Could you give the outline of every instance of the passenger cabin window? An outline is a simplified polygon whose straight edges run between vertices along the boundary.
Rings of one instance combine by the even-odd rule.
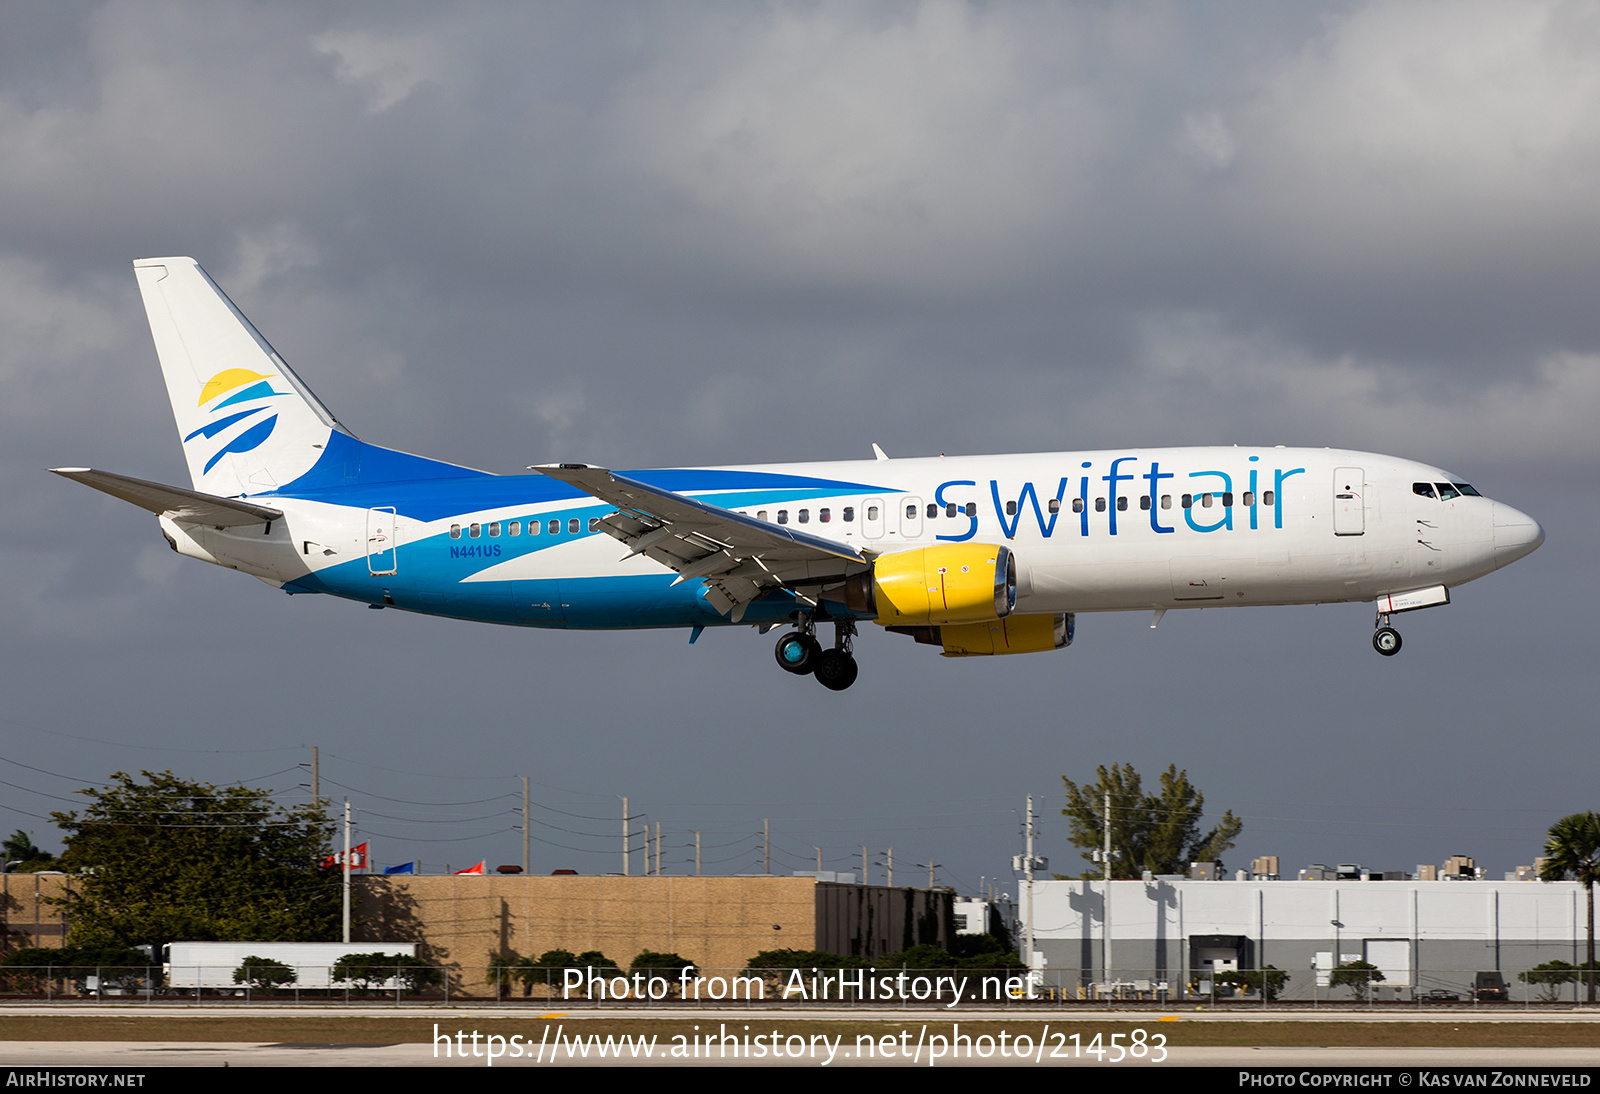
[[[452,524],[450,527],[450,538],[455,539],[461,538],[462,532],[462,527],[458,524]]]
[[[870,506],[867,510],[866,519],[875,521],[879,519],[879,506]]]
[[[764,521],[768,521],[769,519],[768,511],[764,510],[757,511],[757,519]]]
[[[1017,513],[1017,501],[1008,501],[1005,508],[1007,516],[1015,516]]]
[[[777,523],[781,525],[786,525],[789,521],[789,515],[787,510],[779,510],[777,513]]]
[[[540,534],[543,526],[541,521],[530,519],[528,522],[528,534],[535,536]]]
[[[600,518],[590,518],[588,522],[588,532],[595,532],[599,530],[600,522]]]
[[[1106,499],[1103,497],[1097,497],[1095,500],[1095,512],[1104,512],[1106,509]]]
[[[1169,510],[1172,506],[1172,495],[1161,495],[1161,508],[1164,510]]]
[[[1059,513],[1061,502],[1059,498],[1053,498],[1049,501],[1048,508],[1049,513],[1054,514]]]
[[[521,534],[521,523],[518,521],[511,521],[508,526],[508,535],[515,538]]]
[[[1269,506],[1274,504],[1275,498],[1275,492],[1271,490],[1262,491],[1262,503]]]
[[[936,503],[930,502],[927,506],[926,514],[929,519],[938,517],[939,508]]]
[[[946,516],[951,517],[957,517],[959,510],[958,504],[952,502],[946,504]]]
[[[1128,507],[1128,499],[1124,496],[1119,496],[1117,499],[1117,511],[1126,511]]]
[[[847,506],[843,509],[842,520],[847,523],[852,522],[855,518],[855,511],[853,506]]]
[[[469,525],[469,536],[472,538],[480,538],[481,534],[481,525],[477,523],[473,523]]]
[[[800,509],[798,512],[798,523],[804,524],[809,523],[809,518],[810,514],[808,509]]]
[[[551,519],[548,523],[548,530],[549,534],[554,535],[559,534],[561,527],[561,521],[558,519]]]
[[[965,513],[969,518],[976,517],[977,513],[977,503],[973,502],[968,502],[965,507]]]
[[[501,532],[501,522],[496,521],[489,524],[489,536],[493,538],[499,536]]]
[[[831,510],[828,508],[820,508],[818,516],[819,523],[829,523],[831,518]]]
[[[1208,492],[1202,495],[1201,502],[1203,508],[1211,508],[1213,505],[1214,495]]]
[[[581,526],[581,522],[579,518],[570,518],[568,522],[568,529],[569,533],[579,533]]]
[[[1140,498],[1140,509],[1147,511],[1151,509],[1152,501],[1151,496],[1145,495]]]
[[[906,507],[905,516],[909,519],[914,519],[916,516],[916,504],[908,504]]]
[[[1076,498],[1072,500],[1071,508],[1073,513],[1082,513],[1085,507],[1083,499],[1079,498]]]
[[[1222,496],[1222,503],[1224,507],[1232,507],[1234,503],[1234,494],[1230,491],[1228,492],[1224,492]]]
[[[1242,495],[1242,504],[1245,506],[1251,506],[1255,504],[1254,493],[1249,490]]]
[[[1191,509],[1193,504],[1193,497],[1189,494],[1183,494],[1181,497],[1181,506],[1185,509]]]

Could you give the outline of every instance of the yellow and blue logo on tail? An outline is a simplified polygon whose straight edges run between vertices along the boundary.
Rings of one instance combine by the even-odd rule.
[[[235,425],[274,409],[271,404],[256,405],[226,413],[228,409],[289,394],[274,389],[272,381],[276,378],[243,368],[230,368],[217,373],[203,385],[196,407],[208,408],[209,421],[183,438],[186,444],[198,438],[213,439]],[[272,413],[233,435],[208,457],[202,473],[207,472],[226,454],[248,452],[262,445],[274,430],[279,415]]]

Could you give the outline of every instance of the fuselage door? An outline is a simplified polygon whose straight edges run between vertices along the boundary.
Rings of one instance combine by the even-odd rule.
[[[1333,487],[1334,503],[1334,534],[1338,536],[1363,535],[1364,531],[1365,493],[1364,472],[1362,468],[1342,467],[1335,470]]]
[[[374,576],[391,575],[397,573],[397,527],[396,510],[393,506],[368,509],[367,518],[367,557],[370,574]]]

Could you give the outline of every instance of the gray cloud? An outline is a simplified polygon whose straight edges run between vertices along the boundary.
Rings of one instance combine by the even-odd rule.
[[[860,842],[943,859],[965,880],[1003,872],[1021,796],[1117,760],[1187,766],[1212,801],[1250,816],[1240,851],[1405,867],[1461,849],[1444,834],[1420,837],[1396,800],[1439,813],[1466,799],[1502,803],[1506,812],[1447,816],[1486,827],[1479,861],[1523,863],[1554,812],[1590,807],[1581,733],[1594,701],[1587,658],[1600,350],[1595,308],[1600,7],[1592,3],[1227,5],[1089,8],[951,4],[295,6],[172,2],[53,5],[14,12],[0,46],[0,473],[11,519],[0,545],[8,692],[22,760],[95,778],[117,767],[192,765],[211,778],[239,777],[257,748],[324,743],[361,787],[434,801],[504,770],[543,773],[553,798],[603,811],[626,792],[677,827],[747,826],[786,809],[797,868],[821,841],[842,869]],[[507,473],[552,458],[663,466],[899,454],[1185,443],[1284,443],[1364,447],[1441,462],[1545,520],[1552,540],[1539,554],[1408,623],[1403,675],[1365,650],[1366,608],[1172,616],[1154,635],[1140,618],[1092,617],[1063,656],[953,665],[880,635],[868,636],[864,679],[843,703],[773,673],[767,643],[745,634],[546,635],[496,631],[292,597],[166,554],[147,517],[39,471],[76,462],[176,482],[183,474],[128,260],[193,253],[342,418],[367,439]],[[1348,807],[1380,821],[1330,844],[1328,823]],[[442,823],[391,843],[432,861]],[[613,867],[597,835],[573,864]],[[1562,755],[1561,770],[1523,774],[1528,755]],[[514,834],[483,843],[511,862]]]

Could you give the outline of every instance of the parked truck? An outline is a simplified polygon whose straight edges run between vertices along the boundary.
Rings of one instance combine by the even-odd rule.
[[[332,979],[332,969],[344,956],[354,953],[381,953],[407,958],[416,957],[416,943],[328,942],[175,942],[168,945],[165,967],[167,985],[171,988],[233,990],[242,988],[234,979],[234,974],[248,956],[266,958],[281,962],[296,970],[295,988],[316,990],[343,987],[343,983]]]

